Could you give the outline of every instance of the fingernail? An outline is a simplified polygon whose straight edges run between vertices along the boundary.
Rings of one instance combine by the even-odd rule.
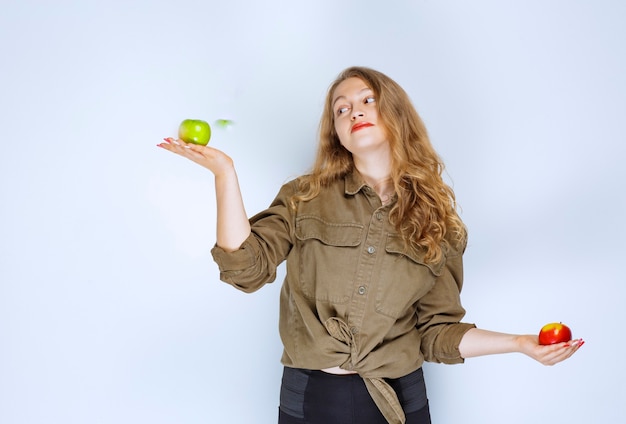
[[[572,346],[568,343],[564,345],[564,347],[568,347]]]
[[[579,348],[583,346],[585,343],[585,341],[583,340],[581,340],[578,346]]]

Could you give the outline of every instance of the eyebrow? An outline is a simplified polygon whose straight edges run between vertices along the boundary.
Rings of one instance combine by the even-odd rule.
[[[346,99],[347,97],[343,95],[337,97],[333,100],[332,104],[333,108],[335,104],[338,100],[342,99]],[[366,91],[373,91],[371,88],[366,86],[366,87],[360,90],[357,94],[358,95]]]

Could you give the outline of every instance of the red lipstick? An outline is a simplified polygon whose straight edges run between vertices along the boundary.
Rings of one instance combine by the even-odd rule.
[[[354,124],[351,129],[351,133],[355,132],[361,129],[373,126],[374,125],[368,122],[360,122],[355,124]]]

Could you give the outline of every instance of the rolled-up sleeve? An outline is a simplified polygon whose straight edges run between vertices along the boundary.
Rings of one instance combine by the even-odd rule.
[[[476,328],[474,324],[460,322],[465,315],[465,310],[461,303],[460,296],[463,280],[462,250],[450,252],[446,259],[446,263],[432,288],[419,302],[417,311],[418,319],[417,327],[422,337],[421,349],[426,361],[450,364],[460,363],[464,361],[459,350],[459,344],[464,334],[472,328]]]
[[[251,233],[238,250],[229,252],[215,245],[211,251],[213,258],[220,270],[220,279],[238,289],[248,293],[254,292],[267,283],[275,281],[277,267],[284,261],[292,246],[293,234],[293,213],[289,202],[294,190],[295,181],[293,181],[283,186],[269,208],[250,218]]]

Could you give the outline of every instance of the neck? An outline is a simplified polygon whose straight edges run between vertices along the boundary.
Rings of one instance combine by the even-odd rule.
[[[391,172],[391,161],[383,156],[379,155],[378,156],[367,158],[353,156],[355,167],[369,185],[374,186],[390,178]]]
[[[367,184],[369,186],[377,193],[383,203],[384,204],[390,201],[393,195],[394,191],[393,181],[390,175],[390,170],[378,168],[364,170],[362,167],[356,166],[357,169]]]
[[[372,152],[372,154],[359,156],[353,155],[353,158],[355,167],[369,186],[372,187],[384,203],[389,202],[394,192],[393,182],[391,178],[391,165],[390,152],[388,150]]]

